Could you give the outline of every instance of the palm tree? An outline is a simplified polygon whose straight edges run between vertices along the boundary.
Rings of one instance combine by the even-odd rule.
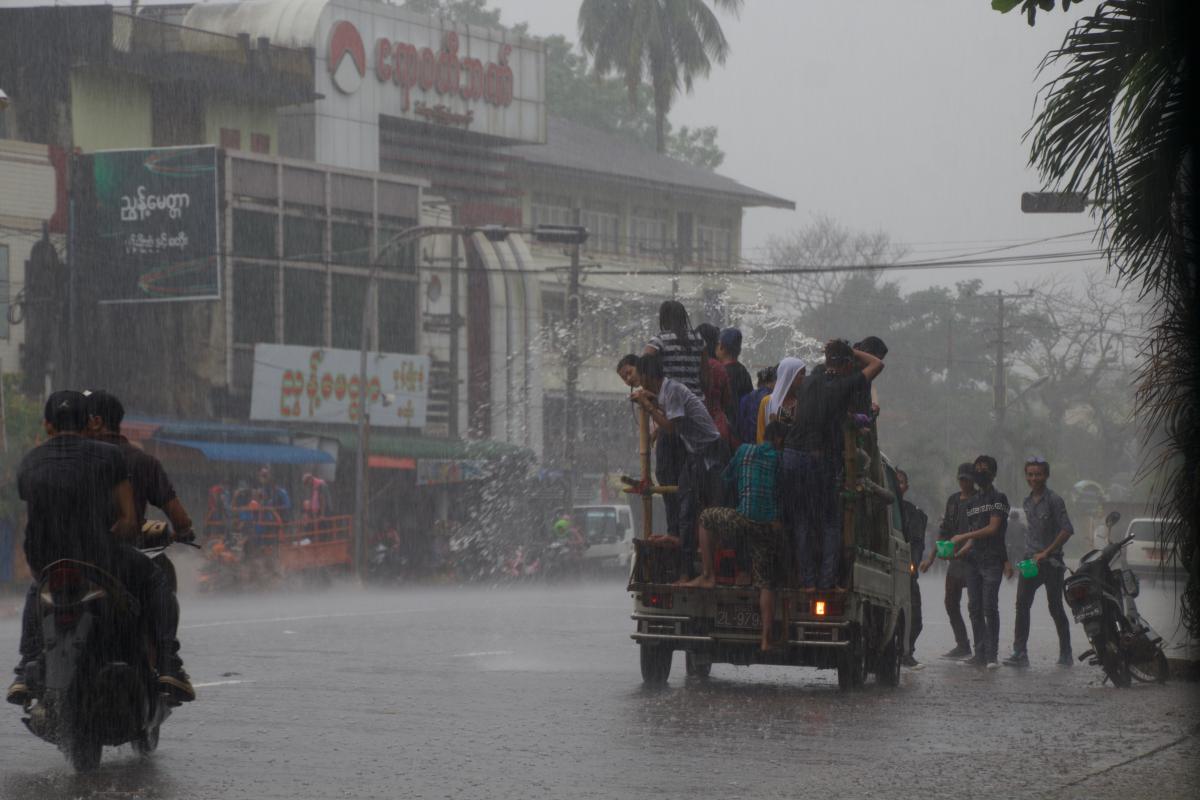
[[[739,14],[745,0],[582,0],[578,19],[581,48],[593,60],[595,73],[602,76],[614,71],[622,76],[628,89],[631,107],[637,109],[639,89],[647,81],[652,89],[656,119],[657,152],[666,152],[666,118],[680,90],[692,91],[695,77],[708,75],[714,62],[722,65],[729,54],[729,46],[713,8]]]
[[[1195,0],[1106,0],[1068,32],[1061,46],[1047,56],[1042,66],[1063,69],[1046,87],[1031,131],[1031,161],[1050,188],[1083,192],[1100,212],[1101,239],[1109,262],[1124,283],[1136,286],[1154,305],[1156,321],[1145,350],[1137,387],[1138,415],[1147,445],[1159,454],[1143,468],[1154,480],[1160,515],[1173,521],[1164,528],[1164,539],[1188,576],[1182,602],[1183,618],[1191,632],[1200,634],[1200,271],[1197,267],[1195,186],[1196,164],[1194,63],[1189,62],[1189,33],[1197,28]],[[1053,9],[1053,0],[994,0],[993,6],[1002,12],[1021,5],[1032,25],[1037,8]]]

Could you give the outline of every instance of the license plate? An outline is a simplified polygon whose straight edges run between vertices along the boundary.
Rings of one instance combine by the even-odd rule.
[[[1100,616],[1101,610],[1098,605],[1089,605],[1082,607],[1073,615],[1076,622],[1080,622]]]
[[[717,627],[728,628],[740,628],[757,630],[761,628],[761,616],[758,608],[748,605],[723,605],[718,606],[715,617],[715,623]]]

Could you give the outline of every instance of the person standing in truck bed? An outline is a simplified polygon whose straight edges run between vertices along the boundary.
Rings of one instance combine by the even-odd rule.
[[[770,650],[776,592],[782,570],[781,555],[782,528],[778,508],[778,491],[779,457],[787,429],[784,423],[773,421],[766,428],[766,440],[761,444],[742,444],[721,475],[725,483],[736,486],[738,501],[737,509],[714,507],[701,512],[699,523],[699,542],[702,571],[699,577],[675,584],[685,588],[711,588],[715,586],[715,546],[720,540],[739,538],[748,542],[751,551],[752,583],[759,591],[761,626],[761,651]]]

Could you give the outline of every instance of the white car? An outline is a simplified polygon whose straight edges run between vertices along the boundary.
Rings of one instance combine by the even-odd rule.
[[[1129,568],[1143,575],[1151,577],[1164,574],[1164,570],[1171,572],[1179,568],[1174,558],[1168,560],[1168,552],[1162,548],[1161,533],[1165,520],[1152,518],[1137,518],[1130,522],[1125,532],[1120,538],[1133,534],[1135,538],[1124,549],[1126,562]]]
[[[583,556],[585,564],[596,567],[613,567],[628,568],[633,552],[634,527],[632,513],[628,505],[612,505],[574,506],[573,513],[584,534],[588,547]]]

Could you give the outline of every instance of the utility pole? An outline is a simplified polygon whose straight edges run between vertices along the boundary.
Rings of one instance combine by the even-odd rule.
[[[458,234],[452,234],[451,238],[449,302],[450,306],[449,350],[448,423],[448,435],[451,440],[457,440],[459,436],[459,383],[460,379],[459,330],[459,250],[460,246]]]
[[[573,508],[576,480],[576,453],[578,418],[578,384],[579,358],[580,272],[581,268],[580,257],[581,245],[578,241],[572,245],[566,305],[568,336],[566,357],[564,466],[568,470],[566,508]],[[582,227],[582,210],[576,206],[573,213],[573,224],[577,227]]]
[[[1005,336],[1005,300],[1021,299],[1032,297],[1032,292],[1017,295],[1006,294],[1000,289],[996,295],[998,304],[997,309],[998,314],[995,365],[993,380],[993,404],[995,420],[996,441],[997,447],[1002,447],[1004,434],[1006,410],[1008,405],[1006,398],[1006,384],[1005,347],[1007,343]]]

